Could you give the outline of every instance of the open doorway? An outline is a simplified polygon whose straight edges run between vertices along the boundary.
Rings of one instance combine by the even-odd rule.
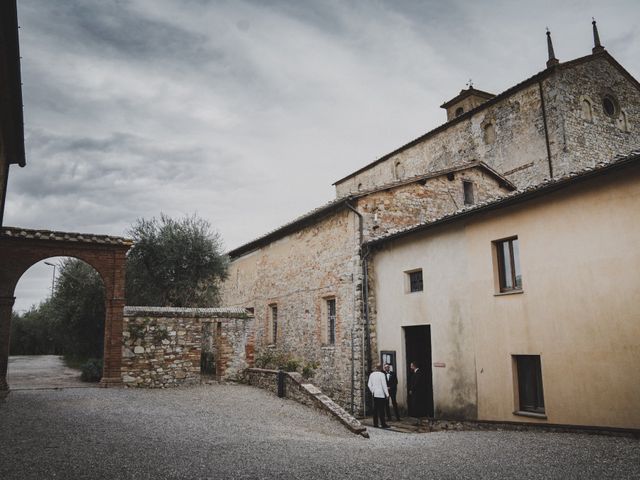
[[[419,325],[421,326],[403,327],[405,340],[406,362],[406,378],[410,379],[411,376],[410,363],[415,361],[423,371],[427,385],[427,394],[425,400],[425,404],[427,416],[434,417],[434,412],[433,389],[431,364],[432,360],[431,347],[431,338],[430,325]],[[407,380],[407,399],[410,382]]]

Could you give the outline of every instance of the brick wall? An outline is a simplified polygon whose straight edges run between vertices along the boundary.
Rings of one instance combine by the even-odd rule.
[[[15,288],[20,278],[31,266],[40,261],[52,257],[73,257],[84,261],[96,269],[104,283],[105,289],[105,301],[104,366],[102,384],[107,385],[120,382],[122,334],[122,311],[124,304],[124,284],[125,256],[130,244],[126,242],[114,242],[124,240],[88,234],[83,235],[71,233],[42,231],[5,227],[0,234],[0,313],[0,390],[7,390],[6,376],[9,351],[9,336],[11,320],[11,309],[13,305]]]
[[[216,367],[215,377],[220,380],[234,380],[242,377],[245,369],[253,365],[253,350],[254,334],[253,319],[242,310],[139,307],[126,307],[124,317],[122,356],[122,379],[124,384],[129,386],[155,388],[197,383],[201,381],[201,354],[203,350],[211,351],[214,355]]]

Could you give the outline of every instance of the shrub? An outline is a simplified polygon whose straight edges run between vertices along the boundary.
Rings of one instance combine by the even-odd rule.
[[[280,367],[287,372],[296,372],[298,368],[300,365],[300,361],[294,358],[289,358],[283,363],[285,364],[278,366]]]
[[[85,382],[98,382],[102,379],[103,363],[103,359],[90,359],[82,365],[81,370],[81,380]]]
[[[314,376],[315,372],[315,371],[318,367],[318,363],[316,362],[310,362],[305,364],[302,370],[302,376],[306,379],[308,379]]]
[[[318,363],[313,361],[304,363],[304,367],[302,361],[291,354],[272,349],[266,349],[255,359],[255,365],[257,368],[272,369],[281,369],[287,372],[298,372],[302,368],[302,373],[305,378],[309,378],[312,377],[318,367]]]

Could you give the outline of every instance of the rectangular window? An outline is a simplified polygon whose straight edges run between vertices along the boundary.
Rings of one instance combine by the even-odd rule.
[[[519,252],[519,245],[518,238],[514,237],[506,240],[495,242],[497,257],[500,292],[505,292],[517,290],[522,290],[522,276],[520,267]]]
[[[326,300],[327,316],[327,342],[330,346],[335,344],[336,328],[336,302],[335,298]]]
[[[517,371],[519,410],[523,412],[528,412],[542,414],[546,413],[545,412],[542,377],[541,370],[541,360],[539,355],[515,355],[515,359]]]
[[[277,305],[270,305],[271,321],[271,343],[276,345],[278,336],[278,310]]]
[[[418,292],[423,291],[423,278],[422,269],[409,272],[407,271],[409,288],[408,291],[411,292]]]
[[[463,181],[464,199],[464,204],[467,205],[473,205],[474,203],[474,198],[473,183],[469,181]]]

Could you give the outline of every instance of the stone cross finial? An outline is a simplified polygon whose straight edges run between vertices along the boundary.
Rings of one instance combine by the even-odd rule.
[[[551,37],[551,33],[548,27],[546,29],[547,40],[548,52],[548,59],[546,63],[547,68],[551,67],[558,64],[559,62],[555,55]]]
[[[466,85],[468,88],[469,89],[473,89],[473,82],[471,78],[470,78]]]
[[[594,46],[592,50],[592,53],[596,53],[604,50],[604,48],[601,44],[597,27],[596,22],[594,17],[592,17],[592,23],[594,42]]]

